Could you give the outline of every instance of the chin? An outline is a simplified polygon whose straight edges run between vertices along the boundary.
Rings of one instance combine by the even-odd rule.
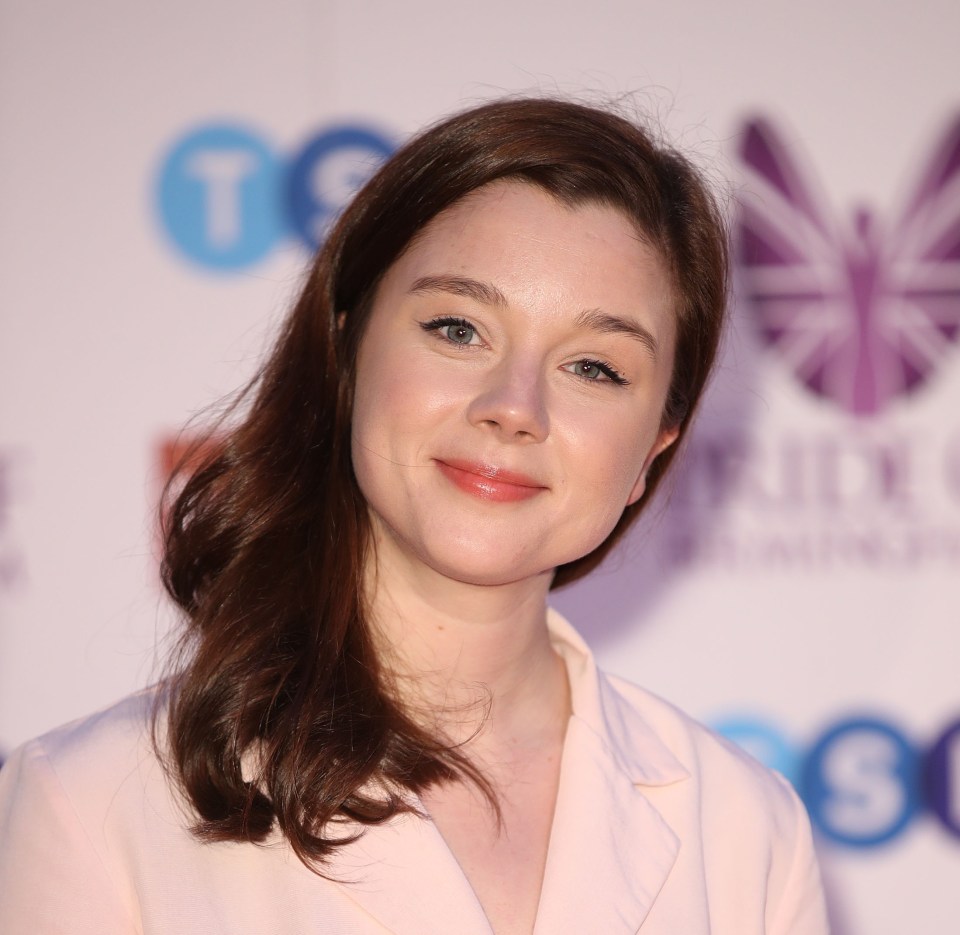
[[[490,587],[507,585],[553,573],[554,565],[545,565],[549,560],[543,554],[542,550],[533,550],[528,554],[507,551],[501,543],[481,544],[472,541],[465,547],[457,544],[431,550],[431,554],[422,556],[422,560],[440,574],[449,579],[467,584]]]
[[[605,536],[597,539],[595,543],[585,550],[581,548],[561,550],[539,546],[522,550],[506,551],[503,541],[458,543],[430,550],[430,554],[421,554],[421,560],[448,579],[478,586],[492,587],[509,585],[543,576],[552,579],[557,567],[580,558],[604,541]]]
[[[551,580],[555,572],[555,568],[526,571],[520,571],[515,568],[499,568],[480,569],[474,568],[464,569],[451,567],[435,569],[449,579],[469,586],[494,588],[505,587],[516,584],[522,581],[530,581],[545,574]]]

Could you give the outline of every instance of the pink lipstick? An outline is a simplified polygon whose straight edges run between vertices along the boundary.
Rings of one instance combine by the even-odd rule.
[[[548,489],[534,479],[520,473],[504,470],[487,465],[457,460],[437,460],[436,462],[443,475],[460,489],[481,499],[497,502],[514,502],[531,498]]]

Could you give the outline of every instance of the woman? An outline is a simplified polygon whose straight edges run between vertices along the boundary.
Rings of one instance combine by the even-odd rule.
[[[271,356],[249,390],[249,403],[184,487],[168,515],[165,584],[188,621],[182,662],[164,686],[26,746],[0,774],[0,928],[5,932],[96,932],[696,933],[825,932],[817,873],[803,810],[788,786],[660,700],[600,673],[573,629],[546,608],[547,592],[592,570],[657,488],[689,424],[715,356],[726,297],[725,239],[716,207],[691,165],[628,122],[592,108],[550,100],[514,100],[481,106],[431,128],[401,149],[356,196],[322,249]],[[153,744],[144,727],[153,712]]]

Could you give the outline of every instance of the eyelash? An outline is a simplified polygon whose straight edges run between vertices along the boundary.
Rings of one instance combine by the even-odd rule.
[[[584,364],[597,367],[610,381],[620,386],[627,386],[630,382],[609,363],[595,359],[586,358],[576,361],[577,364]],[[589,382],[601,382],[581,376],[577,374],[580,378]]]
[[[435,318],[429,321],[421,323],[421,328],[427,332],[439,332],[442,328],[454,326],[463,328],[477,333],[477,328],[465,319],[456,317],[444,316]],[[459,343],[445,338],[450,343],[455,344]]]
[[[419,324],[424,331],[437,334],[439,338],[451,344],[465,348],[471,346],[450,340],[439,334],[440,330],[447,327],[461,327],[477,333],[477,328],[467,320],[462,318],[449,316],[441,316]],[[631,383],[608,362],[602,360],[590,358],[584,358],[575,362],[576,364],[597,367],[610,382],[620,386],[626,386]],[[574,374],[582,380],[593,383],[602,381],[592,380],[579,374]]]

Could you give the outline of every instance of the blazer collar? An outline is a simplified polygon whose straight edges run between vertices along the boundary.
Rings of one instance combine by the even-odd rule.
[[[598,669],[586,644],[563,618],[552,610],[547,617],[552,639],[568,668],[573,712],[565,739],[559,789],[534,935],[570,932],[637,933],[678,856],[679,838],[652,802],[657,789],[688,778],[688,772],[632,706]],[[346,894],[394,935],[491,935],[491,927],[464,873],[432,822],[407,813],[382,826],[368,827],[357,841],[340,849],[336,874]]]
[[[689,778],[689,772],[643,718],[639,711],[623,696],[597,667],[591,651],[577,631],[558,613],[550,607],[547,620],[553,646],[565,662],[570,683],[573,717],[583,722],[595,733],[624,774],[637,784],[647,786],[660,786]]]
[[[635,709],[597,668],[588,647],[564,619],[552,611],[548,620],[555,647],[565,660],[570,677],[573,713],[564,746],[560,786],[534,935],[566,931],[577,932],[636,933],[652,907],[675,862],[680,846],[679,838],[654,803],[661,788],[689,778],[689,773]]]

